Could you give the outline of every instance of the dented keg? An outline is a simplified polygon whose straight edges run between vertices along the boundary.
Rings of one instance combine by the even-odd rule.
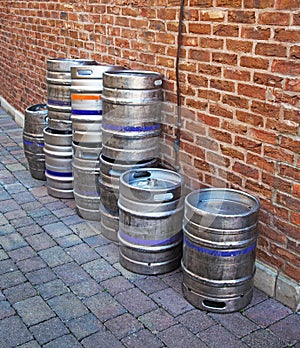
[[[49,195],[59,198],[73,198],[73,185],[72,162],[72,133],[68,132],[63,132],[52,130],[48,127],[44,129],[44,139],[45,143],[44,147],[46,172],[47,188]]]
[[[29,169],[32,177],[41,180],[46,180],[45,175],[45,164],[44,143],[44,139],[43,130],[46,126],[48,121],[47,117],[48,113],[47,106],[46,104],[38,104],[28,107],[25,111],[25,117],[24,122],[23,137],[24,153],[29,165]]]
[[[168,272],[177,268],[180,264],[182,252],[182,234],[183,200],[182,192],[183,188],[183,177],[179,174],[175,172],[163,169],[155,168],[146,168],[144,169],[135,169],[124,173],[120,178],[120,191],[118,203],[119,211],[119,229],[118,233],[120,262],[123,267],[133,272],[144,274],[159,274]]]
[[[71,77],[71,67],[74,66],[95,65],[97,63],[93,60],[77,59],[47,59],[47,86],[49,118],[49,128],[56,130],[71,130],[71,97],[70,93]]]
[[[116,159],[118,162],[127,161],[141,161],[159,157],[159,137],[161,133],[161,123],[162,83],[162,76],[158,73],[147,71],[138,71],[122,70],[120,71],[111,71],[103,73],[103,121],[102,125],[103,135],[103,155],[108,158]]]
[[[246,307],[252,298],[255,267],[255,253],[256,249],[259,202],[254,196],[238,190],[228,189],[208,188],[190,193],[185,200],[184,229],[183,255],[182,259],[183,279],[183,293],[186,299],[198,308],[209,311],[223,313],[236,311]]]

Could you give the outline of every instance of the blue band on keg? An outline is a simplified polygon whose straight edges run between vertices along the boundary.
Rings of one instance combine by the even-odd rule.
[[[34,145],[35,144],[40,147],[44,147],[44,143],[38,143],[25,140],[23,140],[24,144],[29,145]]]
[[[67,101],[57,100],[48,99],[48,103],[49,105],[64,106],[71,106],[71,101]]]
[[[102,115],[102,110],[84,110],[72,109],[72,114],[77,115]]]
[[[57,172],[46,169],[46,173],[50,175],[61,177],[72,177],[73,173],[72,175],[72,172]]]
[[[249,247],[237,250],[225,251],[210,249],[196,245],[191,242],[184,236],[183,241],[183,242],[187,247],[195,250],[201,253],[210,255],[214,256],[227,257],[233,257],[247,254],[253,251],[256,247],[256,243],[255,243],[250,246]]]
[[[182,232],[180,232],[170,238],[157,240],[149,240],[138,238],[133,237],[126,234],[121,230],[118,231],[118,232],[121,238],[131,243],[139,245],[152,246],[161,246],[171,244],[175,242],[180,241],[182,238]]]
[[[135,132],[143,132],[148,131],[159,130],[161,126],[159,125],[161,124],[155,124],[144,126],[121,126],[104,123],[102,123],[102,128],[108,130],[116,131]]]

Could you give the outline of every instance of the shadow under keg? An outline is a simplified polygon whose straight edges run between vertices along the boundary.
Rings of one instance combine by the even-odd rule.
[[[257,235],[258,214],[260,205],[258,199],[251,195],[241,191],[230,189],[207,188],[189,193],[185,200],[184,226],[183,230],[184,234],[182,265],[183,273],[183,293],[185,298],[196,307],[204,310],[221,313],[233,312],[241,309],[248,305],[252,298],[255,268],[255,258]]]

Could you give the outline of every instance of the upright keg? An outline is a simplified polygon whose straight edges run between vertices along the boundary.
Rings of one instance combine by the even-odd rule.
[[[118,231],[120,260],[121,265],[132,272],[151,275],[169,272],[179,266],[182,254],[182,229],[183,207],[183,177],[179,174],[175,172],[163,169],[155,168],[146,168],[144,169],[136,169],[123,173],[120,178],[120,191],[118,203],[119,211],[119,233]]]
[[[71,131],[71,98],[70,94],[71,78],[71,66],[77,66],[94,65],[97,63],[93,60],[75,59],[47,59],[47,89],[48,99],[49,121],[49,128],[56,130],[67,130]]]
[[[118,162],[106,157],[101,154],[100,159],[100,174],[99,178],[100,198],[101,227],[101,233],[108,239],[118,243],[118,239],[117,235],[119,227],[119,211],[118,207],[119,189],[119,180],[121,175],[128,170],[149,167],[155,167],[157,160],[155,159],[144,161],[138,163],[128,162]]]
[[[47,189],[49,195],[59,198],[73,198],[73,185],[72,162],[72,134],[68,132],[53,130],[48,127],[44,129],[45,147],[44,145],[46,171]]]
[[[198,308],[214,312],[224,313],[236,311],[242,309],[250,302],[253,292],[253,282],[255,270],[255,254],[256,248],[258,216],[260,204],[256,197],[241,191],[230,189],[209,188],[191,192],[185,199],[183,255],[182,259],[183,279],[183,293],[186,299]]]
[[[73,141],[73,160],[72,164],[74,181],[73,182],[73,189],[77,212],[83,219],[99,221],[100,219],[100,213],[99,209],[100,201],[99,176],[99,158],[101,149],[97,147],[87,147],[80,144],[75,144]]]
[[[41,180],[46,180],[45,173],[45,164],[44,143],[44,139],[43,130],[46,126],[48,121],[47,115],[48,115],[47,104],[37,104],[26,108],[25,112],[25,116],[23,133],[23,137],[24,153],[29,165],[29,169],[32,177]]]
[[[148,71],[140,71],[123,70],[119,71],[111,71],[103,73],[103,121],[102,125],[103,135],[103,156],[114,159],[120,162],[137,161],[147,160],[159,157],[159,137],[161,133],[161,113],[162,91],[162,78],[159,73]]]

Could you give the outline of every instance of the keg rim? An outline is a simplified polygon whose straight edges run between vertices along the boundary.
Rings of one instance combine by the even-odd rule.
[[[242,217],[249,216],[259,211],[260,207],[260,203],[259,199],[255,196],[247,192],[241,190],[228,188],[202,188],[197,190],[193,191],[186,195],[185,201],[186,209],[188,208],[195,212],[204,213],[214,216],[230,218],[231,217]],[[193,204],[196,197],[197,197],[197,203],[200,203],[199,199],[200,195],[208,192],[217,193],[218,191],[222,193],[224,199],[226,194],[230,194],[231,193],[248,199],[249,205],[248,203],[249,210],[242,212],[238,214],[236,213],[229,214],[229,213],[213,212],[208,210],[201,209],[197,205]],[[232,202],[240,203],[238,201],[232,200]],[[253,204],[250,206],[250,202]],[[226,199],[223,200],[226,201]]]

